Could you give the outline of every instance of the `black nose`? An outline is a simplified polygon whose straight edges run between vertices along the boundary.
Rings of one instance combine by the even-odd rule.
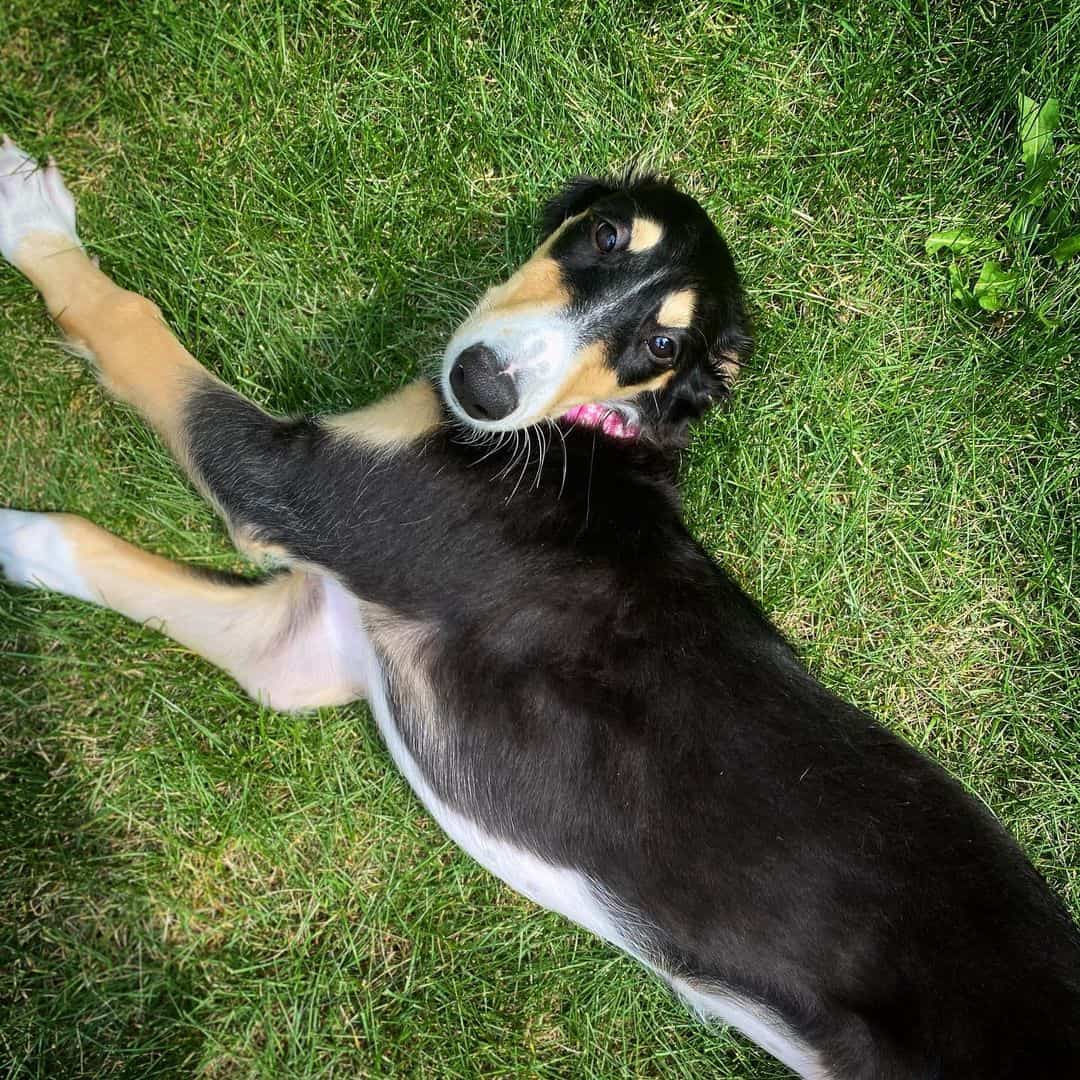
[[[459,354],[450,371],[450,387],[461,406],[471,418],[490,421],[497,421],[510,414],[518,404],[517,392],[512,377],[501,369],[497,355],[484,345],[472,345]]]

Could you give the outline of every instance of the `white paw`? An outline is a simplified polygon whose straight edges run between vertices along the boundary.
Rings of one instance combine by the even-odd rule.
[[[75,204],[54,161],[50,159],[45,167],[41,167],[5,135],[0,146],[0,255],[14,264],[17,247],[30,233],[39,232],[61,235],[74,245],[81,246],[76,230]]]
[[[55,515],[0,509],[0,571],[9,582],[26,587],[50,589],[86,600],[94,599],[87,584],[78,573],[70,544],[64,534],[63,526]]]

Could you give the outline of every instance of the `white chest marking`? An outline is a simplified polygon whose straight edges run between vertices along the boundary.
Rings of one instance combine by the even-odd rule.
[[[432,789],[400,735],[386,696],[382,667],[368,637],[357,626],[357,662],[363,666],[370,704],[383,738],[395,762],[413,790],[447,835],[473,858],[516,891],[548,909],[562,915],[638,959],[672,987],[688,1006],[705,1020],[717,1020],[733,1026],[807,1080],[828,1080],[828,1074],[812,1050],[796,1038],[777,1017],[755,1004],[719,991],[706,991],[650,962],[622,931],[584,874],[571,868],[554,865],[492,834],[443,802]]]
[[[829,1080],[830,1074],[812,1048],[796,1037],[779,1018],[757,1004],[720,991],[707,991],[676,975],[667,979],[677,995],[704,1021],[717,1021],[734,1027],[805,1080]]]
[[[432,789],[400,735],[387,698],[381,665],[365,633],[362,647],[366,653],[367,682],[370,704],[383,738],[397,766],[420,800],[449,837],[479,863],[515,890],[540,905],[560,914],[633,955],[637,952],[599,901],[585,876],[576,870],[552,864],[515,845],[492,835],[476,823],[447,805]]]

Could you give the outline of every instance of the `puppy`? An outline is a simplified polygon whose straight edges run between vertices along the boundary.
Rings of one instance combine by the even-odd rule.
[[[270,416],[207,373],[172,337],[152,303],[118,287],[86,257],[75,231],[74,205],[54,165],[41,169],[7,140],[0,155],[0,252],[32,281],[69,339],[93,357],[105,388],[141,411],[224,519],[240,551],[281,566],[256,584],[200,574],[138,550],[77,517],[7,511],[0,518],[0,559],[11,582],[61,591],[153,623],[227,671],[254,696],[276,708],[297,709],[367,698],[392,756],[426,807],[455,842],[509,885],[634,955],[704,1017],[733,1024],[804,1078],[1026,1079],[1080,1075],[1080,937],[1064,909],[998,822],[941,769],[817,682],[758,608],[686,532],[674,480],[688,425],[724,394],[751,347],[739,282],[727,247],[698,203],[655,177],[575,181],[545,209],[541,246],[507,282],[489,290],[449,343],[438,379],[418,381],[379,403],[342,416],[289,420]]]

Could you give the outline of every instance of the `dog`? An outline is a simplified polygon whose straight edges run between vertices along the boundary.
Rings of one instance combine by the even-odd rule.
[[[201,573],[141,551],[76,516],[6,510],[0,517],[0,561],[10,582],[74,595],[152,624],[231,674],[248,693],[276,709],[307,709],[366,697],[395,762],[439,825],[470,855],[519,892],[608,940],[658,975],[703,1018],[732,1024],[804,1078],[1060,1078],[1080,1075],[1080,935],[1063,907],[1000,824],[939,767],[816,681],[755,603],[705,553],[682,523],[675,474],[690,424],[727,393],[752,344],[741,285],[728,247],[697,201],[655,176],[575,180],[544,209],[540,247],[507,281],[488,290],[448,343],[440,371],[354,413],[303,419],[274,418],[212,376],[173,338],[153,303],[114,284],[86,255],[75,231],[75,206],[53,161],[42,169],[6,138],[0,154],[0,253],[32,281],[71,343],[92,358],[105,389],[141,412],[223,518],[239,551],[278,568],[258,581]]]

